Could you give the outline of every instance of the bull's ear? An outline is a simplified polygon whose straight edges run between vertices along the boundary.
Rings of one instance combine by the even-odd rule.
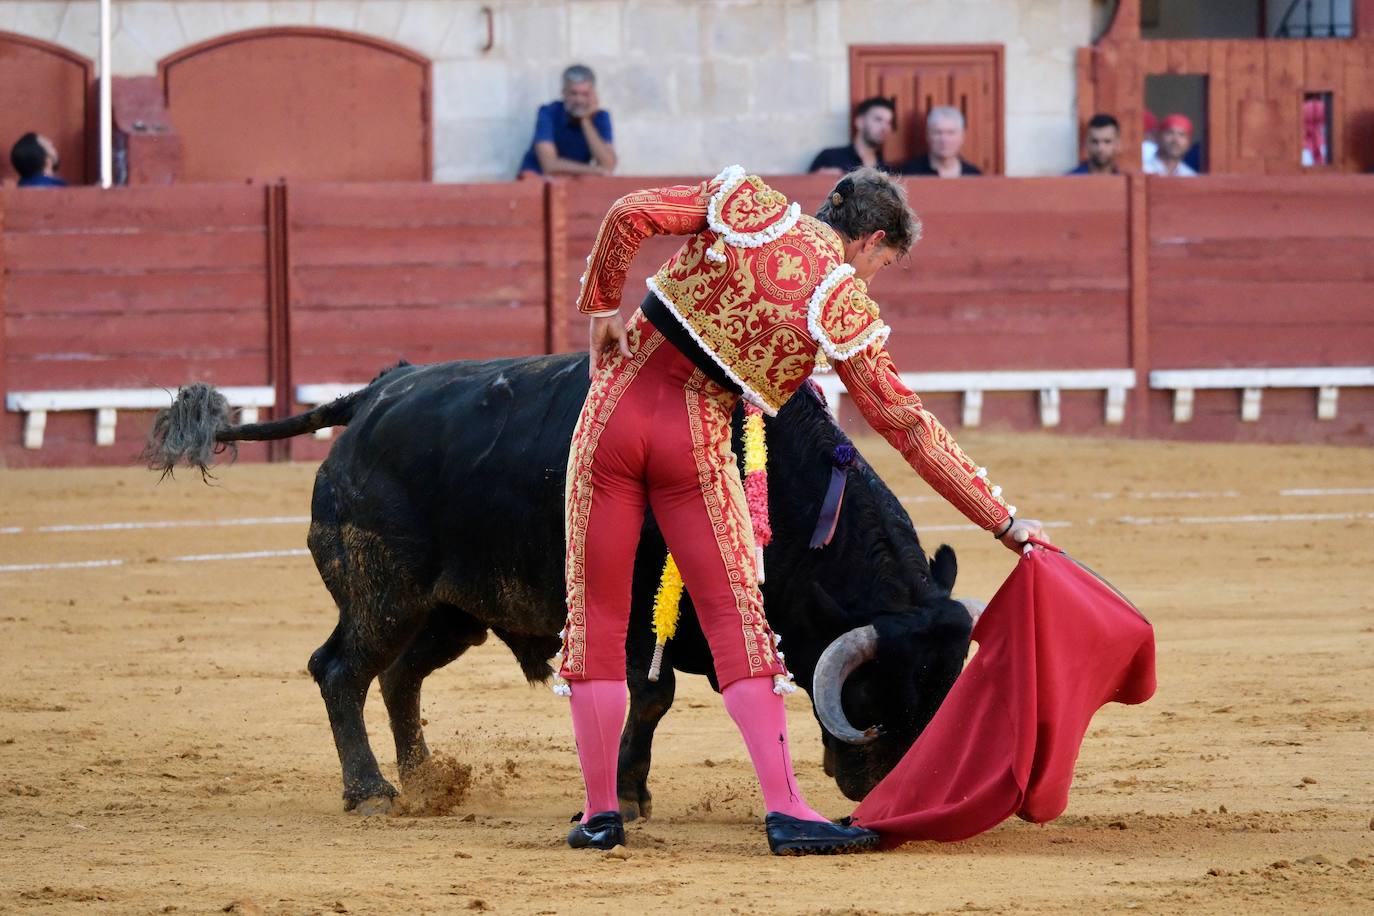
[[[856,625],[854,620],[830,594],[817,582],[813,582],[813,593],[818,616],[828,629],[839,630],[847,630]]]
[[[946,591],[952,591],[957,575],[957,561],[954,549],[946,544],[938,548],[931,563],[931,569],[934,580]]]

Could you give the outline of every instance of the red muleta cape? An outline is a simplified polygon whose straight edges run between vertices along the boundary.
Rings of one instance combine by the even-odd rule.
[[[1023,556],[982,615],[972,634],[980,647],[923,733],[896,767],[868,795],[853,813],[853,821],[880,833],[884,849],[914,840],[958,841],[982,833],[1014,814],[1033,822],[1048,822],[1064,811],[1080,745],[1093,714],[1108,701],[1135,705],[1152,697],[1156,686],[1154,634],[1149,622],[1110,586],[1056,548],[1031,550]]]

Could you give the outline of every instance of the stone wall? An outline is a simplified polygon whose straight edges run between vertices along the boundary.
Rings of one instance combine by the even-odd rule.
[[[364,32],[413,48],[434,60],[434,178],[445,182],[510,177],[529,141],[536,107],[557,95],[560,68],[577,60],[597,69],[603,103],[614,115],[622,174],[707,173],[734,161],[763,172],[800,172],[818,147],[842,143],[848,136],[848,47],[855,43],[1004,43],[1006,50],[1006,165],[1012,175],[1055,174],[1076,162],[1074,50],[1090,43],[1101,0],[662,0],[495,0],[495,47],[483,54],[486,29],[481,2],[455,0],[115,0],[114,71],[117,75],[152,75],[159,59],[183,47],[224,33],[274,25],[312,25]],[[58,43],[95,59],[98,51],[98,4],[93,0],[5,0],[0,3],[0,28]]]

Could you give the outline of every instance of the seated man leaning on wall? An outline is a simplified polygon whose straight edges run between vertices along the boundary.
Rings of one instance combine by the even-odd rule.
[[[927,117],[926,128],[928,151],[911,158],[900,171],[906,175],[952,178],[982,175],[981,170],[960,156],[966,138],[966,126],[964,116],[959,109],[949,106],[938,106],[931,109]]]
[[[541,106],[538,112],[532,144],[521,163],[519,177],[523,178],[541,175],[610,175],[618,162],[613,146],[613,137],[610,113],[600,108],[595,83],[595,75],[589,67],[574,64],[564,71],[562,79],[562,99]]]
[[[1086,158],[1067,175],[1116,174],[1120,173],[1117,161],[1120,149],[1120,130],[1118,120],[1111,115],[1098,113],[1089,120],[1085,144]]]
[[[18,187],[65,187],[68,183],[55,175],[60,165],[60,160],[55,146],[49,138],[33,132],[29,132],[23,135],[12,148],[10,156],[12,165],[19,177]]]
[[[808,171],[812,173],[841,175],[862,167],[872,167],[884,171],[892,171],[882,157],[882,146],[894,130],[896,113],[893,99],[876,96],[863,100],[856,106],[853,122],[853,135],[851,143],[844,146],[824,149],[815,156]]]

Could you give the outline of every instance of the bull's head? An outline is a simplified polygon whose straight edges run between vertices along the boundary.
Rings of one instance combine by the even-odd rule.
[[[861,800],[900,760],[934,715],[960,671],[967,651],[972,618],[965,604],[949,597],[957,570],[954,550],[942,545],[930,566],[930,583],[936,589],[917,606],[890,607],[846,630],[826,646],[812,672],[811,689],[814,711],[823,728],[825,770],[849,799]],[[815,585],[817,602],[831,615],[862,616],[849,614],[819,583]]]
[[[832,473],[836,446],[850,444],[818,397],[804,393],[791,399],[770,427],[770,450],[788,471],[785,485],[776,486],[770,495],[774,540],[769,549],[771,576],[764,589],[771,623],[783,637],[788,666],[810,695],[823,731],[826,771],[849,799],[861,799],[897,764],[935,713],[964,665],[972,624],[969,610],[949,596],[958,570],[954,550],[942,546],[930,562],[900,501],[862,458],[844,464],[846,490],[831,540],[818,551],[809,548]]]

